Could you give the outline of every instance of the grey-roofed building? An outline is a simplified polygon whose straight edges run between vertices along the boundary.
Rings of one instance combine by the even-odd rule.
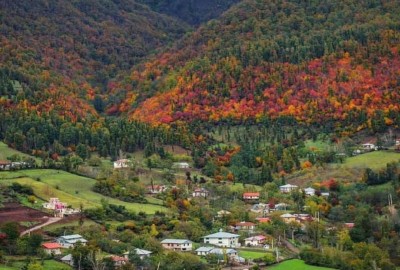
[[[134,250],[136,253],[140,258],[140,259],[144,259],[146,257],[151,257],[149,256],[153,253],[152,252],[147,250],[136,248]],[[129,256],[130,252],[128,251],[123,254],[125,258],[129,259]]]
[[[220,230],[220,232],[204,236],[204,243],[209,244],[211,244],[222,247],[236,247],[240,246],[238,241],[239,239],[239,235],[230,233],[224,232]]]
[[[164,248],[176,251],[191,251],[192,249],[192,241],[185,239],[164,239],[161,243]]]
[[[61,261],[62,262],[68,264],[68,265],[73,266],[73,259],[72,254],[69,254],[65,256],[60,259]]]
[[[59,243],[62,247],[67,248],[72,247],[79,242],[83,245],[87,244],[87,240],[82,237],[82,236],[78,234],[73,234],[75,235],[69,235],[61,236],[56,239],[57,243]]]

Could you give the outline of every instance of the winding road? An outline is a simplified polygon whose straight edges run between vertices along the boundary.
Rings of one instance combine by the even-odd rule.
[[[57,222],[61,220],[63,218],[57,217],[50,217],[46,222],[31,228],[22,232],[20,235],[21,236],[25,235],[37,230],[41,229],[41,228],[46,226]]]

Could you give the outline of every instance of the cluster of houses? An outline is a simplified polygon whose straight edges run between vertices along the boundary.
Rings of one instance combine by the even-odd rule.
[[[0,170],[14,170],[30,168],[32,167],[32,164],[29,163],[24,161],[18,161],[12,162],[8,161],[0,160]]]
[[[79,210],[77,209],[73,209],[68,207],[66,203],[61,202],[58,198],[50,198],[48,202],[42,204],[43,208],[54,211],[54,216],[57,217],[64,217],[64,215],[69,215],[79,213]]]

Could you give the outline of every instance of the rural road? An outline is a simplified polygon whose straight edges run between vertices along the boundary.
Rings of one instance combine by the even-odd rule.
[[[37,230],[41,228],[51,224],[54,223],[55,223],[62,219],[63,218],[57,217],[50,217],[48,221],[44,223],[31,228],[22,232],[20,235],[21,236],[22,236],[26,234],[30,234],[29,233]]]

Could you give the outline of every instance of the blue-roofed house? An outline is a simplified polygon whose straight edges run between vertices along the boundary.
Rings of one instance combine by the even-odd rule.
[[[82,236],[78,234],[73,234],[75,235],[67,235],[61,236],[56,239],[56,242],[60,244],[63,248],[67,248],[74,247],[79,241],[82,245],[86,245],[87,241],[87,240],[82,237]]]
[[[172,250],[177,251],[191,251],[192,249],[192,241],[185,239],[164,239],[161,243],[163,247],[163,248]]]
[[[239,242],[239,235],[225,232],[224,233],[221,229],[220,232],[208,235],[203,237],[204,239],[204,243],[209,244],[210,244],[222,247],[236,247],[240,246]]]
[[[135,247],[134,251],[139,257],[139,258],[143,260],[144,258],[149,257],[151,256],[152,252],[147,250],[136,248]],[[130,252],[128,251],[123,254],[125,258],[129,259]]]

